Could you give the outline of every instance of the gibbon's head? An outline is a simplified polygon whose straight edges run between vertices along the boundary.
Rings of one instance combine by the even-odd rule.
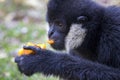
[[[81,45],[85,37],[88,30],[92,29],[92,27],[97,25],[97,22],[99,22],[99,20],[97,20],[99,16],[97,17],[96,18],[96,14],[99,15],[99,12],[97,12],[101,10],[96,10],[96,8],[91,6],[91,5],[95,5],[90,1],[92,0],[50,0],[47,7],[47,12],[46,17],[47,21],[49,24],[48,38],[54,40],[54,44],[51,44],[51,45],[54,49],[61,50],[67,49],[67,50],[76,48],[77,47]],[[95,8],[95,12],[94,9],[91,11],[90,7],[91,8]]]

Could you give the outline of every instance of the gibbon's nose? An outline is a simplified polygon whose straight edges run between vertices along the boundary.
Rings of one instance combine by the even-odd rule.
[[[48,37],[51,38],[51,37],[54,33],[54,31],[50,29],[48,32]]]

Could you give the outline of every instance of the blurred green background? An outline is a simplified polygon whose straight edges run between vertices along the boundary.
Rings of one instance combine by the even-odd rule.
[[[41,74],[34,74],[33,76],[29,77],[23,75],[19,72],[15,63],[14,62],[14,58],[17,54],[17,52],[22,46],[28,42],[39,43],[43,43],[46,41],[47,37],[47,32],[46,34],[48,24],[47,24],[45,19],[46,11],[46,7],[48,0],[0,0],[0,80],[58,80],[58,78],[51,76],[46,77]],[[106,6],[115,4],[119,4],[120,1],[118,0],[94,0]]]

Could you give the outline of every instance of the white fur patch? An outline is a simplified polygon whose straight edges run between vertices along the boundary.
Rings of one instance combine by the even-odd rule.
[[[84,39],[86,35],[86,29],[82,28],[82,24],[72,24],[72,25],[68,34],[66,38],[66,49],[69,53],[69,50],[74,49],[81,45],[84,40]]]

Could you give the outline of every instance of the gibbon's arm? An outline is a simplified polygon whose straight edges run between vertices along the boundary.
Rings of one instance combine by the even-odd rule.
[[[120,80],[120,70],[118,69],[111,68],[104,65],[102,65],[98,63],[85,60],[81,58],[76,57],[68,54],[63,54],[57,53],[57,54],[51,51],[47,50],[36,49],[35,47],[28,47],[28,48],[33,50],[37,52],[37,54],[33,55],[28,55],[24,56],[26,55],[20,57],[16,57],[15,61],[18,65],[19,70],[26,75],[29,76],[37,72],[38,72],[42,73],[46,75],[50,75],[61,76],[59,77],[64,78],[70,80]]]

